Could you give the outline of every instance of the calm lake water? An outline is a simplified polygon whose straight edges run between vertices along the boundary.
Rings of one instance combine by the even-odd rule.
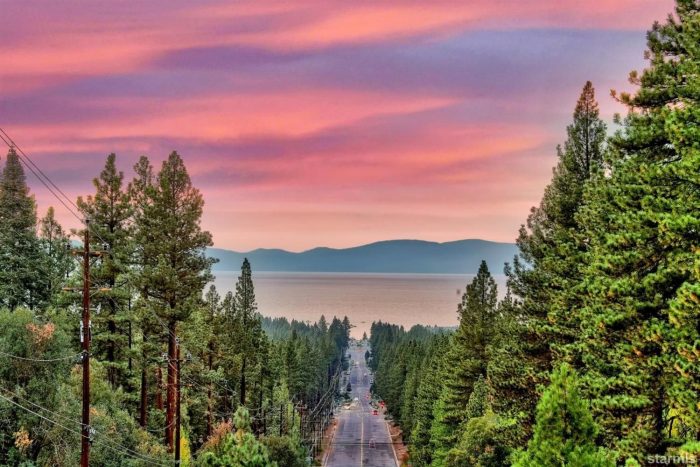
[[[415,324],[446,326],[458,325],[457,306],[466,287],[474,275],[410,274],[324,273],[254,272],[254,283],[259,312],[266,316],[316,322],[323,313],[329,321],[334,315],[340,318],[347,315],[354,327],[352,333],[354,337],[361,337],[363,332],[368,333],[372,322],[380,320],[410,327]],[[216,271],[215,285],[222,296],[229,291],[234,291],[238,272]],[[505,289],[505,275],[495,275],[501,297]]]

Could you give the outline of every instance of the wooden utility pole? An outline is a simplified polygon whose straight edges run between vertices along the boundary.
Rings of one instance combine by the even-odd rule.
[[[83,282],[82,301],[83,305],[82,322],[82,335],[81,333],[83,356],[82,411],[81,467],[89,467],[90,443],[90,355],[90,342],[91,338],[90,331],[90,252],[89,248],[90,244],[89,221],[86,220],[86,226],[84,236],[83,259]]]
[[[86,218],[83,242],[83,250],[74,249],[71,253],[82,258],[83,283],[81,288],[65,287],[63,291],[76,292],[82,292],[82,316],[80,324],[80,339],[82,347],[82,364],[83,368],[82,393],[81,442],[81,454],[80,467],[89,467],[90,448],[93,430],[90,425],[90,365],[91,327],[90,322],[91,288],[90,273],[91,259],[102,256],[104,252],[90,250],[90,221]],[[95,292],[105,292],[111,290],[109,287],[100,287]]]

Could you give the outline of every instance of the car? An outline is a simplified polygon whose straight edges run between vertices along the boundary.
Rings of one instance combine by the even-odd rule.
[[[376,415],[374,416],[378,415],[378,410],[374,409],[376,410],[373,410],[373,415]]]

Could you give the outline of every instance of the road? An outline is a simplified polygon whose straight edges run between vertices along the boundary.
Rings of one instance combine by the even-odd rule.
[[[397,467],[397,463],[386,421],[381,413],[373,416],[373,409],[368,398],[370,386],[370,372],[365,362],[364,355],[367,347],[354,347],[350,349],[351,360],[358,365],[351,364],[350,372],[351,394],[352,399],[358,398],[349,408],[341,408],[338,416],[338,420],[328,452],[324,459],[323,466],[330,467]]]

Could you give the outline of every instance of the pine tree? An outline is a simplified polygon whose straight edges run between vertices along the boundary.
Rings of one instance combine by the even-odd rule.
[[[110,290],[97,295],[93,300],[100,311],[95,316],[94,351],[97,358],[106,360],[109,383],[114,387],[125,381],[123,373],[127,368],[127,358],[129,337],[127,324],[131,319],[128,307],[130,292],[125,286],[117,286],[118,279],[127,273],[131,256],[131,241],[130,222],[132,215],[132,207],[128,193],[124,186],[124,174],[116,169],[116,155],[112,153],[108,156],[104,167],[99,176],[93,180],[95,195],[91,195],[86,198],[78,197],[77,205],[84,217],[90,220],[91,238],[97,245],[92,246],[92,250],[104,250],[102,260],[94,265],[91,273],[93,282]]]
[[[562,364],[552,375],[550,385],[544,393],[537,407],[536,424],[533,437],[528,445],[528,449],[515,455],[514,467],[555,467],[562,466],[599,467],[616,465],[610,454],[599,449],[595,444],[597,429],[590,411],[579,390],[576,375],[567,364]]]
[[[206,331],[206,337],[204,341],[206,344],[204,359],[207,363],[208,378],[213,380],[216,376],[212,373],[215,369],[215,360],[220,347],[221,319],[221,310],[220,297],[214,285],[211,285],[205,297],[204,323]],[[208,382],[207,407],[207,420],[206,437],[210,437],[213,427],[213,413],[215,405],[214,396],[213,385],[211,381]]]
[[[700,5],[694,0],[678,0],[675,15],[662,24],[656,23],[648,34],[649,67],[641,74],[631,72],[630,81],[640,87],[635,95],[623,94],[619,98],[631,108],[622,128],[611,141],[610,173],[586,193],[586,205],[579,217],[591,246],[585,262],[584,281],[577,292],[583,297],[581,339],[585,354],[582,383],[585,393],[591,397],[595,418],[600,423],[607,444],[615,448],[624,456],[632,456],[643,462],[645,454],[664,454],[669,447],[697,438],[700,433],[700,360],[698,352],[697,260],[700,204],[697,175],[700,171],[699,124],[700,66]]]
[[[250,262],[245,258],[241,268],[241,273],[236,285],[236,293],[234,299],[234,305],[236,312],[236,318],[240,324],[240,328],[242,333],[238,351],[242,356],[242,366],[240,378],[240,401],[241,405],[245,405],[247,398],[247,388],[248,384],[246,378],[252,367],[258,362],[256,349],[258,349],[262,336],[262,330],[259,316],[257,313],[257,306]]]
[[[320,331],[325,334],[328,330],[328,326],[327,321],[324,315],[321,315],[317,324]]]
[[[500,412],[521,417],[522,436],[516,442],[521,442],[528,436],[534,417],[534,408],[539,396],[538,387],[546,382],[553,360],[563,359],[566,352],[572,353],[571,343],[576,340],[576,315],[570,312],[577,297],[567,293],[573,284],[580,282],[578,266],[586,244],[579,235],[576,215],[583,201],[583,193],[591,178],[600,173],[603,166],[605,126],[600,117],[592,83],[586,82],[573,114],[573,121],[567,128],[567,139],[563,148],[557,147],[558,162],[539,206],[532,209],[526,226],[522,226],[517,242],[521,254],[514,259],[513,268],[506,268],[510,288],[517,298],[514,318],[509,323],[507,333],[513,336],[507,346],[510,362],[503,363],[511,369],[494,374],[493,383],[501,408]]]
[[[47,278],[46,286],[48,290],[48,295],[51,299],[51,301],[55,301],[74,266],[69,249],[71,245],[68,236],[56,219],[53,207],[49,207],[46,214],[40,221],[40,233],[39,237],[41,246],[45,254],[45,264],[44,268]]]
[[[407,433],[404,437],[405,441],[410,442],[411,430],[415,423],[416,418],[415,411],[416,400],[420,381],[425,377],[425,370],[422,364],[426,360],[425,349],[425,344],[413,341],[407,345],[403,345],[401,351],[404,355],[406,363],[406,368],[401,386],[402,389],[400,403],[400,425],[406,429]]]
[[[212,245],[211,233],[202,230],[200,224],[204,201],[201,194],[192,184],[182,159],[174,151],[164,163],[153,183],[145,187],[145,200],[135,218],[138,240],[142,249],[141,256],[146,262],[142,264],[138,274],[138,282],[147,292],[148,307],[167,326],[168,340],[168,360],[166,418],[166,444],[173,446],[173,421],[178,380],[175,365],[177,357],[177,325],[191,314],[201,301],[204,286],[212,279],[211,268],[213,260],[207,258],[205,248]]]
[[[527,384],[528,378],[527,369],[520,358],[514,358],[522,355],[523,349],[523,343],[519,340],[522,332],[522,324],[519,320],[520,316],[520,308],[513,298],[509,288],[503,300],[499,302],[497,315],[494,324],[494,338],[488,348],[488,365],[487,372],[490,386],[493,396],[493,408],[495,412],[504,417],[511,418],[523,418],[525,413],[531,408],[525,396],[529,388]],[[525,433],[521,432],[517,438],[519,440],[525,439]],[[506,276],[509,272],[510,267],[506,266]]]
[[[296,332],[292,330],[292,337],[286,341],[284,349],[284,378],[290,394],[294,399],[295,395],[297,398],[304,393],[303,362],[304,356],[300,351],[301,343]]]
[[[0,306],[5,306],[12,310],[23,305],[33,309],[49,300],[48,277],[43,267],[45,263],[45,257],[42,252],[36,232],[37,224],[36,205],[33,197],[29,192],[24,171],[19,157],[14,148],[10,148],[4,168],[0,177]]]
[[[440,335],[432,344],[427,358],[428,362],[425,368],[425,372],[418,389],[414,408],[415,420],[410,436],[411,441],[409,448],[412,461],[416,466],[422,466],[431,465],[433,454],[433,449],[431,445],[431,429],[434,420],[435,404],[440,395],[444,376],[446,371],[444,355],[447,350],[450,339],[445,335]]]
[[[474,386],[478,379],[486,375],[487,363],[487,347],[492,340],[497,306],[497,286],[487,267],[483,260],[472,283],[468,285],[459,309],[460,325],[453,337],[451,345],[446,357],[446,366],[452,369],[446,374],[444,387],[436,408],[432,439],[436,449],[433,464],[443,465],[448,452],[456,443],[460,427],[465,420],[465,410]]]
[[[150,302],[150,294],[151,282],[142,279],[141,272],[147,267],[153,267],[157,251],[149,245],[149,230],[153,228],[149,223],[147,213],[152,203],[151,198],[152,192],[155,190],[153,168],[147,157],[142,156],[134,167],[135,177],[129,184],[128,191],[132,209],[132,227],[131,231],[133,239],[132,278],[138,292],[137,298],[133,307],[134,315],[137,320],[141,334],[140,355],[139,361],[141,372],[139,414],[139,422],[142,427],[146,427],[149,419],[149,393],[151,384],[155,383],[156,390],[160,389],[161,379],[152,382],[151,369],[153,362],[160,351],[157,340],[160,335],[164,335],[159,325],[159,319],[153,312]],[[160,375],[160,369],[156,369],[155,374]]]
[[[194,449],[199,448],[202,442],[208,439],[214,429],[220,398],[229,395],[221,380],[221,375],[218,371],[220,364],[221,341],[224,336],[221,325],[221,302],[220,297],[215,287],[211,284],[204,297],[204,303],[195,309],[181,327],[178,336],[190,356],[186,363],[181,366],[182,378],[189,383],[188,387],[194,387],[198,389],[188,392],[187,400],[188,432]]]

